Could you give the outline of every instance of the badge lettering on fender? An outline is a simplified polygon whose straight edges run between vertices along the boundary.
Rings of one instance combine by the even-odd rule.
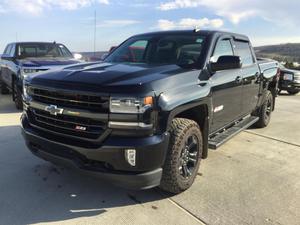
[[[214,113],[216,113],[223,110],[224,109],[224,105],[221,105],[214,108]]]

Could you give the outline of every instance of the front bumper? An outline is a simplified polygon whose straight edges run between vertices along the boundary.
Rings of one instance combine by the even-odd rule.
[[[27,117],[23,115],[21,120],[22,124],[22,133],[28,147],[33,154],[41,158],[51,162],[76,169],[84,173],[104,179],[116,185],[131,189],[148,189],[159,185],[162,174],[162,169],[166,156],[169,139],[168,132],[162,135],[143,138],[132,138],[108,137],[98,148],[79,146],[68,143],[64,143],[51,134],[46,134],[30,126]],[[135,148],[137,153],[137,163],[135,167],[130,166],[125,159],[125,148]]]
[[[279,84],[279,88],[280,90],[293,91],[300,91],[300,82],[288,81],[281,81]]]

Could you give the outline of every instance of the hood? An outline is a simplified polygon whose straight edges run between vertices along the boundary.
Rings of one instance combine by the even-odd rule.
[[[62,66],[74,64],[80,63],[80,61],[72,58],[25,58],[27,59],[23,59],[19,60],[19,64],[22,66],[27,67],[39,67],[56,66]]]
[[[174,76],[180,76],[186,80],[188,73],[192,73],[199,77],[199,71],[184,69],[176,65],[164,65],[156,66],[136,64],[121,64],[99,63],[93,65],[89,64],[88,66],[80,65],[63,68],[65,69],[40,74],[33,77],[30,82],[33,84],[44,86],[45,85],[57,88],[78,89],[87,91],[91,91],[93,90],[103,92],[134,92],[142,90],[155,91],[153,85],[158,86],[163,86],[165,87],[170,84],[169,79]],[[179,80],[183,83],[183,79],[172,79],[172,85],[174,85],[174,80]]]
[[[296,70],[284,68],[285,69],[281,69],[282,72],[287,73],[300,73],[300,71],[298,70]]]

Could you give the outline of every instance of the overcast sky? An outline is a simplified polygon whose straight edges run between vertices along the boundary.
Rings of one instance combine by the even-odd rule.
[[[197,26],[202,29],[218,29],[247,34],[255,46],[293,42],[300,42],[300,30],[298,24],[300,20],[300,0],[289,0],[285,1],[279,0],[154,0],[150,1],[138,0],[127,1],[123,0],[0,0],[0,51],[2,52],[7,42],[22,41],[55,41],[64,43],[73,51],[93,51],[94,23],[94,12],[97,11],[97,50],[107,50],[111,47],[118,44],[130,36],[135,34],[160,30],[183,29],[191,29]]]

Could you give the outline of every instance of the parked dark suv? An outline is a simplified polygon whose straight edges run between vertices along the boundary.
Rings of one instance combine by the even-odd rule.
[[[295,95],[299,93],[300,91],[300,71],[298,70],[294,70],[288,69],[281,65],[280,68],[281,72],[280,74],[279,89],[279,93],[283,90],[287,91],[290,95]]]
[[[177,193],[184,191],[192,185],[197,174],[201,159],[207,158],[208,148],[215,149],[242,130],[252,125],[263,127],[268,125],[274,108],[278,79],[278,63],[271,61],[257,61],[247,36],[217,31],[170,31],[138,35],[130,38],[113,51],[102,63],[66,67],[61,70],[31,77],[25,84],[25,105],[22,117],[23,134],[27,144],[32,153],[46,160],[53,162],[71,166],[106,179],[116,184],[130,188],[143,189],[158,186],[167,191]]]

